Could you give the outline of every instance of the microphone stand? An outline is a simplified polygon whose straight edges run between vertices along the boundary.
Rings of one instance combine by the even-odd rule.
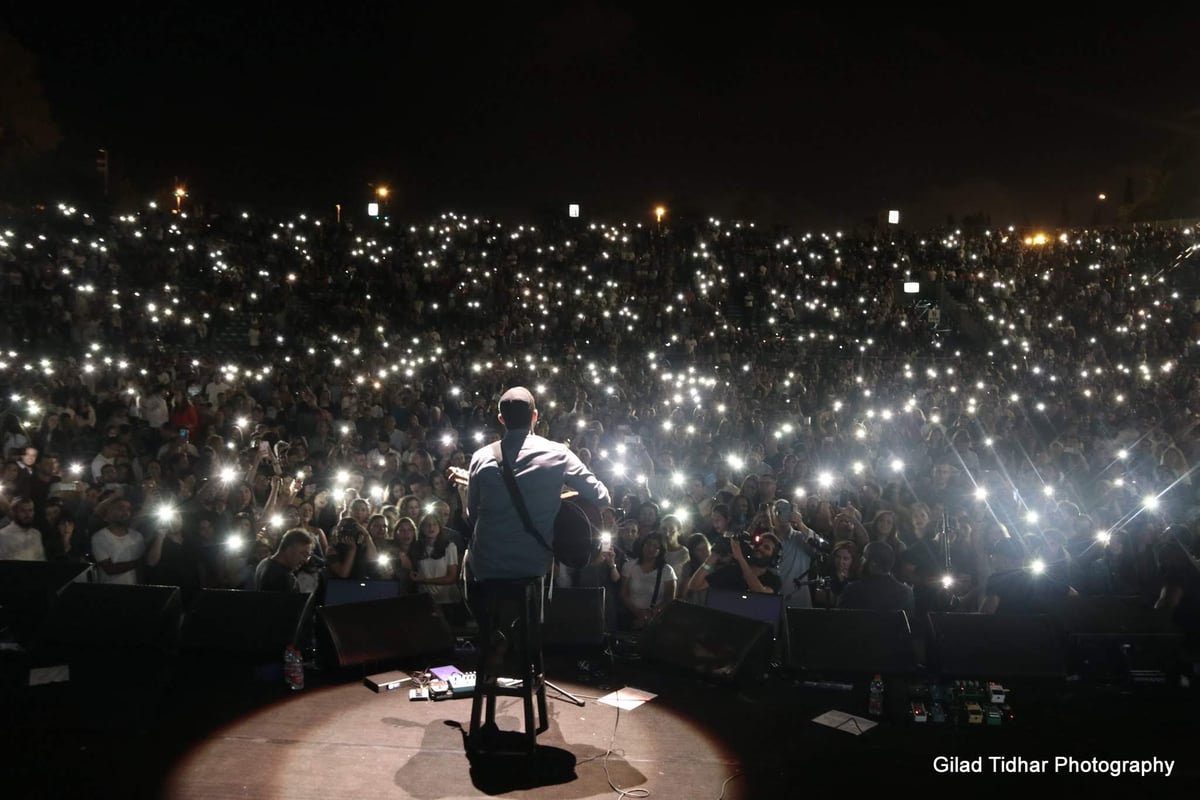
[[[942,543],[944,572],[943,575],[953,576],[952,569],[952,564],[949,551],[948,535],[948,518],[945,509],[943,508],[941,519],[941,530],[940,535]],[[942,589],[950,595],[948,603],[950,611],[957,607],[958,600],[952,589],[947,586]]]

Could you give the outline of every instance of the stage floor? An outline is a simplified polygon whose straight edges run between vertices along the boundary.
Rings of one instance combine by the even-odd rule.
[[[469,762],[462,733],[469,723],[470,699],[413,703],[404,689],[376,694],[354,676],[309,673],[306,689],[290,693],[279,677],[255,679],[250,673],[156,681],[149,675],[130,675],[123,685],[99,689],[80,680],[31,688],[6,682],[0,740],[0,782],[7,798],[113,797],[223,800],[227,798],[460,798],[490,796],[521,798],[618,798],[621,791],[648,790],[650,798],[746,798],[783,797],[877,786],[968,789],[973,797],[1011,791],[1013,775],[937,773],[933,758],[1019,755],[1028,758],[1162,758],[1176,761],[1171,778],[1115,778],[1094,775],[1014,776],[1042,787],[1052,782],[1099,797],[1136,786],[1172,797],[1200,787],[1200,762],[1192,758],[1197,703],[1194,690],[1168,687],[1121,690],[1064,683],[1015,687],[1010,701],[1019,719],[1002,727],[969,726],[959,722],[917,724],[905,717],[903,692],[890,685],[887,717],[859,736],[814,723],[813,718],[827,711],[866,713],[866,681],[848,691],[814,687],[782,673],[723,686],[661,664],[549,657],[549,679],[586,702],[582,709],[547,691],[551,723],[533,760],[511,757]],[[619,711],[594,699],[627,686],[658,695],[636,709]],[[497,703],[501,728],[520,729],[520,701],[504,698]]]
[[[549,729],[538,737],[538,750],[532,760],[514,756],[477,759],[474,770],[466,757],[463,732],[469,727],[471,700],[409,701],[406,689],[378,694],[358,683],[297,692],[218,730],[188,752],[167,778],[162,796],[179,800],[257,797],[328,800],[331,786],[346,797],[463,798],[500,794],[523,798],[611,798],[617,789],[647,788],[660,797],[717,797],[722,783],[740,769],[737,759],[716,739],[654,699],[633,710],[624,711],[596,702],[595,688],[570,682],[556,683],[567,691],[588,696],[582,708],[558,698],[556,691],[548,690]],[[496,718],[502,730],[521,730],[522,705],[517,698],[500,698]],[[731,786],[725,797],[747,797],[743,787]]]

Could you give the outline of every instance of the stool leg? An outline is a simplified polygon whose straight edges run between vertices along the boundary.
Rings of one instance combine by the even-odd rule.
[[[537,602],[539,598],[534,592],[540,592],[540,584],[530,584],[526,591],[522,637],[523,699],[525,722],[525,732],[528,746],[532,751],[536,746],[536,738],[538,731],[534,715],[534,694],[537,690],[533,644],[536,634],[538,619]]]
[[[493,723],[495,714],[495,677],[492,673],[491,665],[493,645],[493,631],[497,628],[494,616],[493,600],[483,595],[484,589],[480,586],[476,600],[479,604],[476,614],[479,628],[478,662],[476,668],[476,685],[472,697],[472,705],[469,738],[473,747],[477,748],[480,737],[481,723]],[[481,720],[486,703],[486,719]]]
[[[536,731],[539,735],[549,729],[549,723],[545,690],[544,664],[540,623],[542,598],[539,593],[532,611],[529,658],[531,663],[531,671],[536,694],[538,717],[538,725]]]
[[[548,730],[549,722],[547,707],[545,680],[541,653],[539,646],[537,654],[536,674],[537,700],[539,723],[537,730],[539,734]]]

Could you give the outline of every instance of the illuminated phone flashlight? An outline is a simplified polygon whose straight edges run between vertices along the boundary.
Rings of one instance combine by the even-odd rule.
[[[1026,522],[1032,524],[1038,522],[1038,513],[1032,509],[1026,512],[1025,519]]]
[[[600,541],[603,548],[607,548],[611,546],[612,540],[612,534],[608,532],[603,532],[600,536]]]
[[[239,536],[235,534],[230,534],[225,542],[226,549],[232,552],[237,552],[242,550],[244,546],[244,540]]]
[[[302,470],[296,473],[295,479],[298,481],[303,481],[305,478],[305,472]]]
[[[378,499],[381,500],[384,498],[386,491],[384,487],[380,486],[374,486],[371,490],[371,494]]]
[[[864,464],[860,461],[856,461],[851,464],[851,469],[854,474],[858,475],[862,474],[865,468]]]
[[[1143,498],[1143,505],[1146,510],[1151,511],[1156,511],[1159,507],[1159,498],[1154,495],[1148,495]]]
[[[344,424],[340,426],[340,430],[342,435],[348,435],[350,431],[349,425]]]
[[[435,507],[433,503],[427,503],[424,507],[424,513],[428,515],[429,514],[433,514],[435,511]]]
[[[279,528],[283,527],[284,523],[284,519],[282,515],[278,514],[273,514],[270,518],[269,522],[272,528]]]
[[[833,483],[833,477],[831,473],[822,471],[824,472],[819,473],[817,477],[817,484],[823,489],[829,488]]]
[[[986,500],[987,496],[987,490],[984,486],[980,486],[975,488],[974,495],[976,500],[981,501]]]
[[[686,480],[685,475],[681,472],[674,472],[671,478],[672,485],[679,487],[683,486]]]
[[[941,579],[941,584],[944,589],[949,589],[953,586],[954,582],[953,576],[949,574],[944,574]]]
[[[237,478],[237,473],[235,469],[231,467],[225,467],[220,470],[219,477],[222,482],[227,483],[233,482]]]
[[[346,470],[339,470],[336,474],[336,480],[338,484],[343,485],[347,484],[350,479],[349,472]]]
[[[1109,530],[1096,531],[1095,538],[1096,540],[1103,545],[1107,546],[1111,540],[1111,534]]]
[[[70,474],[75,475],[81,474],[83,469],[82,465],[77,463],[70,464],[69,470]]]
[[[239,417],[236,421],[236,427],[240,428],[244,428],[248,426],[249,422],[248,418],[244,417]]]
[[[442,445],[448,447],[452,445],[453,441],[453,436],[449,434],[444,434],[441,438]]]
[[[614,463],[612,469],[614,474],[618,476],[624,476],[626,468],[623,463],[618,462]]]
[[[736,455],[730,455],[727,459],[728,464],[734,471],[741,471],[744,466],[744,462],[742,458]]]
[[[905,466],[903,461],[898,458],[894,458],[890,463],[890,467],[894,472],[899,473],[903,471]]]
[[[380,553],[377,558],[377,562],[382,565],[387,566],[390,562],[390,555],[386,553]]]
[[[801,486],[796,486],[793,491],[795,496],[799,497],[803,497],[806,495],[806,491],[805,487]]]
[[[1039,558],[1033,560],[1030,565],[1030,569],[1034,575],[1040,575],[1044,573],[1046,568],[1045,562]]]
[[[1043,494],[1047,497],[1053,497],[1055,489],[1052,485],[1045,485],[1043,488]]]
[[[155,512],[157,517],[160,521],[167,522],[172,521],[175,517],[176,514],[175,509],[167,505],[160,505]]]
[[[1116,453],[1118,460],[1127,460],[1129,455],[1127,451],[1122,449]]]

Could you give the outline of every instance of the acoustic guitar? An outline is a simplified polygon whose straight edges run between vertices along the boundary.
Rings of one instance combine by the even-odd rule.
[[[551,545],[555,559],[569,568],[580,569],[590,563],[592,556],[600,546],[601,520],[599,510],[596,506],[580,497],[574,490],[564,488],[560,494],[561,504],[555,520],[553,538]],[[446,477],[452,484],[466,487],[469,481],[469,471],[456,467],[448,467]]]

